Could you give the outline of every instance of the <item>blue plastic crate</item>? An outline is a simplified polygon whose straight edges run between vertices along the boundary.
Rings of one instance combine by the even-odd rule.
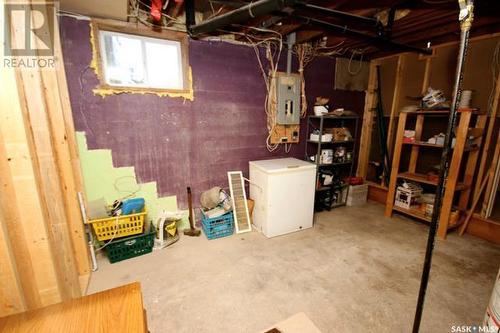
[[[233,234],[234,230],[234,226],[233,213],[229,212],[221,216],[213,218],[207,218],[202,211],[202,227],[203,231],[208,239],[214,239],[228,236]]]

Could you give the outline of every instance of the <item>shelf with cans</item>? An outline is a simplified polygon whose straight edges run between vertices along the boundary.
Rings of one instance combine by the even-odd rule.
[[[307,135],[308,137],[305,150],[305,159],[317,166],[316,184],[315,207],[316,211],[330,210],[333,208],[345,205],[348,193],[348,184],[347,179],[353,175],[355,157],[358,122],[358,116],[352,114],[343,116],[329,115],[309,115],[307,121]]]

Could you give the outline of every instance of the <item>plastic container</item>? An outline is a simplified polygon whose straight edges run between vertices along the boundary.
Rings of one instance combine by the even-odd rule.
[[[321,135],[321,140],[323,143],[326,142],[331,142],[333,139],[333,135],[328,133]],[[320,138],[320,136],[319,134],[311,133],[310,136],[310,141],[317,142],[319,142]]]
[[[139,234],[143,232],[144,221],[147,214],[145,210],[144,212],[140,213],[107,218],[90,220],[88,221],[92,226],[98,240],[103,241]]]
[[[367,202],[368,188],[368,184],[364,184],[360,185],[350,185],[347,197],[346,205],[349,206],[355,206],[364,204]]]
[[[153,227],[148,232],[140,235],[134,236],[112,241],[105,247],[108,258],[110,263],[114,263],[131,258],[143,255],[152,252],[156,232]]]
[[[123,215],[128,215],[142,212],[144,209],[145,202],[144,198],[133,198],[127,200],[123,202],[121,209]]]
[[[228,236],[233,234],[234,230],[234,226],[233,213],[229,212],[221,216],[213,218],[209,218],[205,216],[202,210],[201,214],[202,220],[202,229],[206,236],[209,240]]]

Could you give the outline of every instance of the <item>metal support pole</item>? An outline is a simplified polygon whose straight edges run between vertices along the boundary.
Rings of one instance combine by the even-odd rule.
[[[458,111],[463,73],[463,67],[466,59],[470,28],[473,20],[473,0],[459,0],[460,9],[461,37],[454,85],[451,106],[445,140],[441,158],[439,177],[431,222],[429,232],[420,287],[416,309],[413,326],[413,333],[419,332],[425,297],[429,279],[436,234],[438,228],[440,212],[445,189],[445,180],[447,178],[452,148],[452,141],[454,134],[455,127],[458,116]]]

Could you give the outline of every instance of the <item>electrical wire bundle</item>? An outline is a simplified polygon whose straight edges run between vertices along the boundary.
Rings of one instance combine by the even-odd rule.
[[[185,23],[178,20],[178,19],[161,12],[162,20],[160,25],[149,22],[147,19],[150,15],[150,13],[140,8],[140,4],[141,5],[151,10],[151,6],[140,0],[129,0],[130,12],[132,13],[127,16],[136,19],[141,23],[147,26],[157,28],[165,29],[182,31],[186,31]],[[169,4],[169,0],[167,0],[163,6],[163,10],[165,10]]]
[[[275,130],[277,121],[277,107],[278,109],[276,86],[275,82],[278,69],[278,64],[283,47],[283,39],[281,34],[273,30],[248,26],[238,26],[246,29],[269,34],[269,36],[263,37],[256,35],[231,31],[218,30],[219,31],[244,37],[247,42],[254,50],[262,76],[266,86],[266,95],[264,107],[267,118],[267,125],[268,135],[266,139],[266,146],[269,152],[273,152],[279,147],[280,143],[272,144],[270,141],[272,134]],[[233,43],[239,43],[235,41],[229,41]],[[284,148],[287,152],[287,147]]]
[[[301,109],[300,113],[301,119],[305,117],[307,113],[307,101],[305,89],[305,83],[304,70],[307,65],[314,59],[315,55],[315,50],[311,43],[304,43],[300,44],[295,44],[295,52],[297,56],[299,65],[298,71],[300,76],[301,84]]]

